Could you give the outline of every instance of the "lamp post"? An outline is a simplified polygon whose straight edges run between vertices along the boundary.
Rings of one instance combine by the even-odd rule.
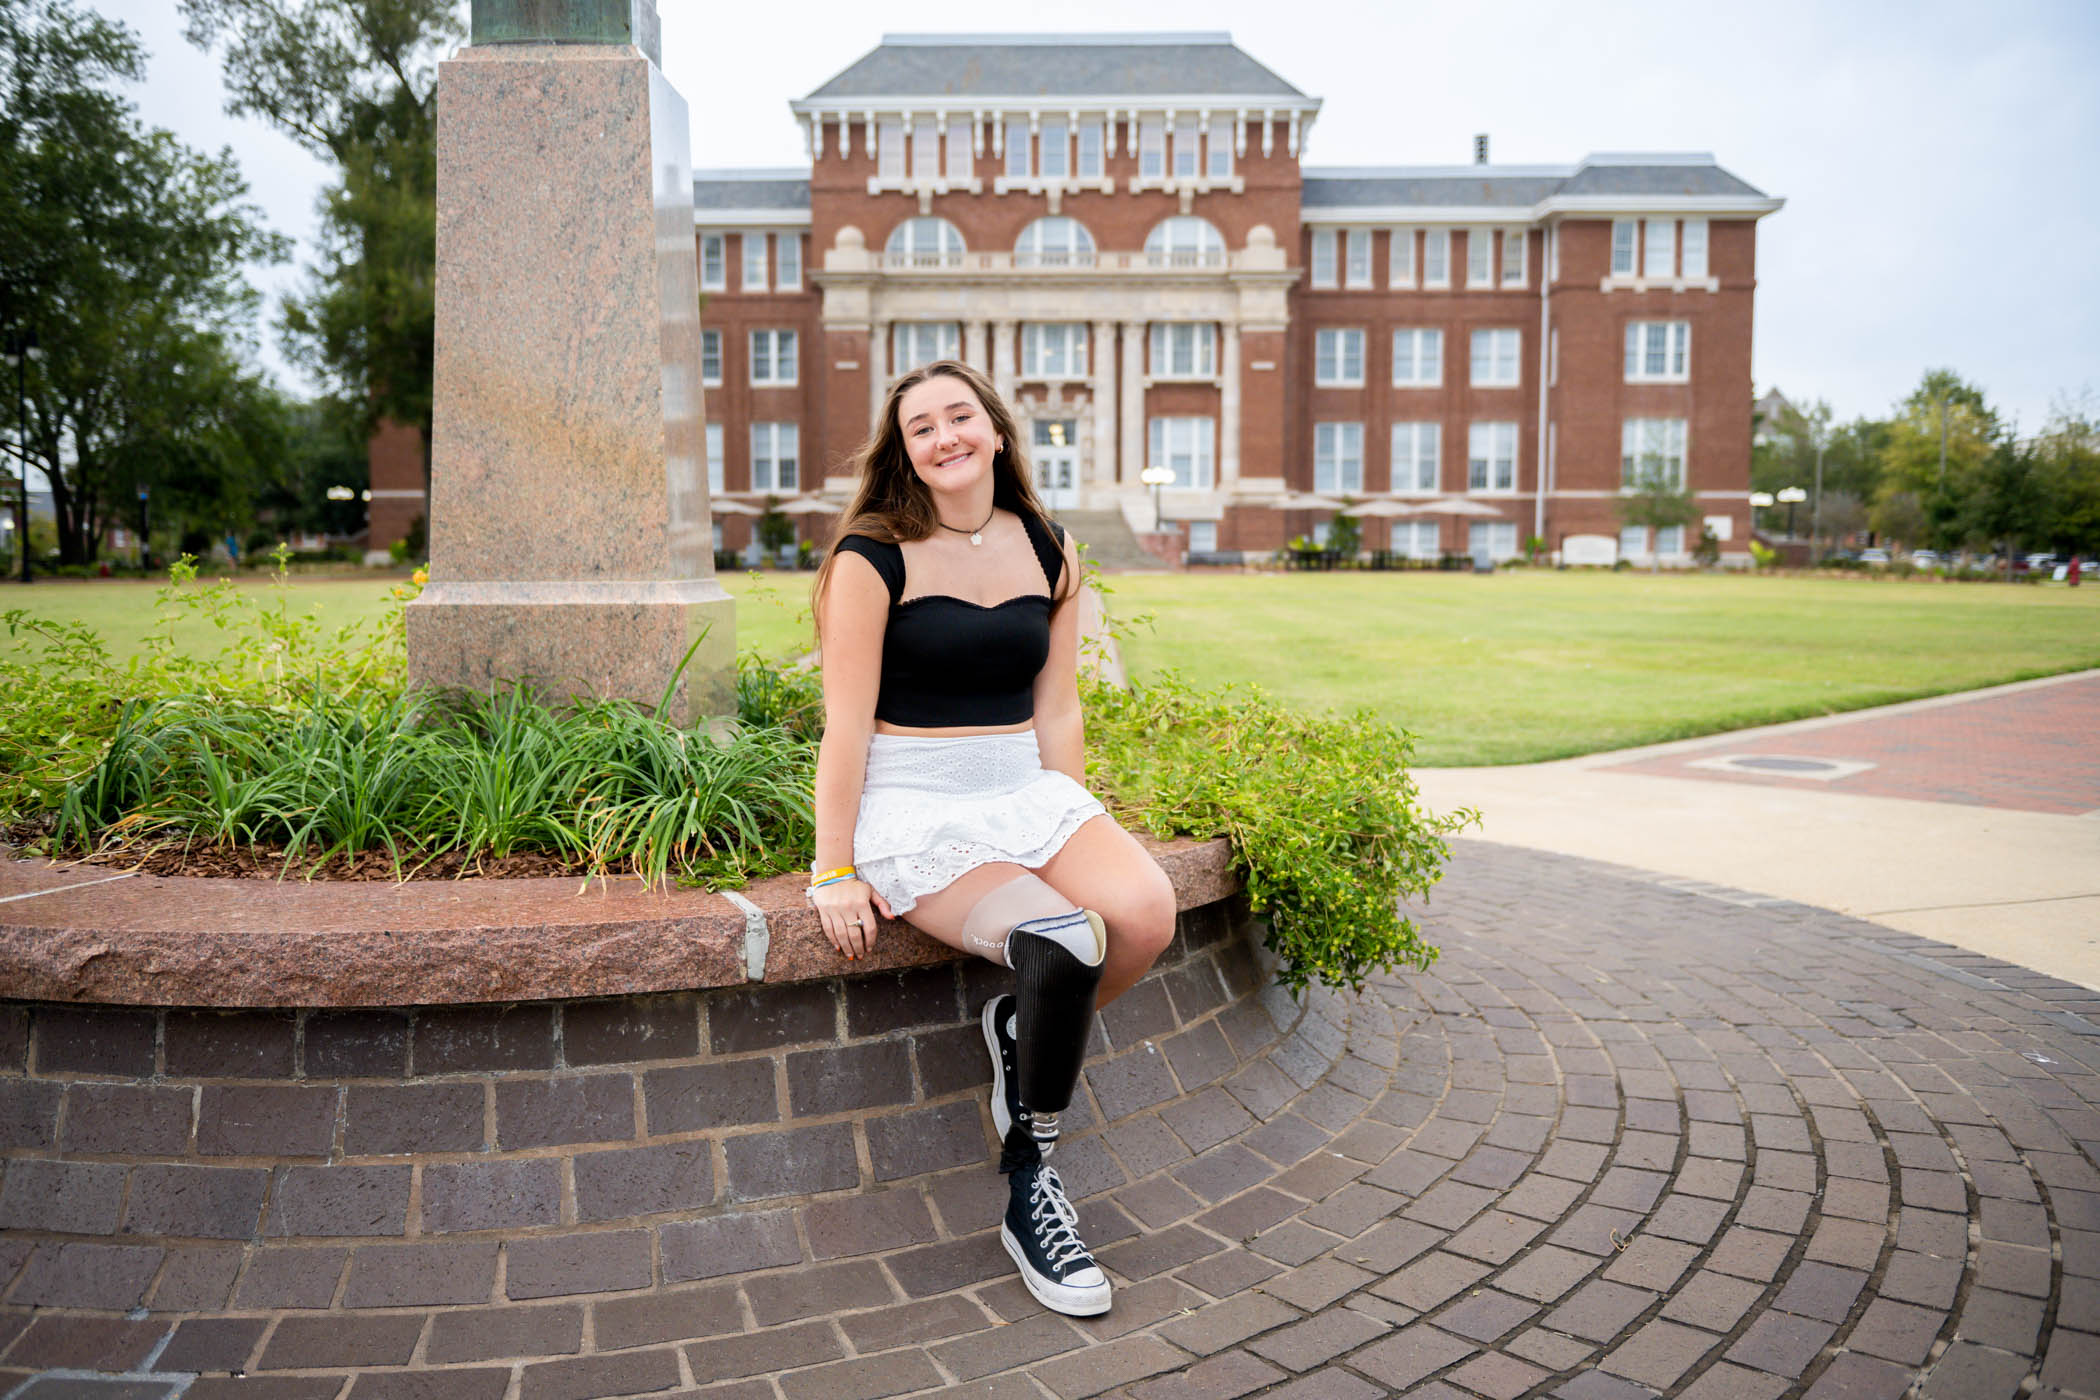
[[[1803,488],[1790,486],[1775,493],[1775,501],[1788,505],[1787,536],[1790,541],[1795,538],[1795,506],[1808,499],[1808,494]]]
[[[5,346],[5,358],[17,371],[17,420],[18,491],[16,531],[20,581],[26,585],[32,581],[30,558],[30,532],[26,419],[26,370],[28,362],[41,357],[37,335],[32,329],[21,328],[8,331]]]
[[[1140,474],[1141,482],[1152,487],[1155,501],[1155,522],[1154,533],[1161,533],[1163,529],[1162,491],[1164,486],[1173,482],[1175,475],[1172,469],[1162,465],[1154,465],[1146,467]]]
[[[1774,497],[1770,492],[1751,492],[1749,499],[1749,503],[1752,508],[1752,529],[1754,534],[1757,527],[1757,517],[1756,513],[1759,509],[1771,507],[1774,503]]]

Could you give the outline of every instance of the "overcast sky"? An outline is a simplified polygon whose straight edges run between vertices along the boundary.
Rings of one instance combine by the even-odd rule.
[[[1975,382],[2026,431],[2038,429],[2058,395],[2100,391],[2100,7],[2094,0],[2003,0],[1988,7],[1931,0],[1781,0],[1708,6],[1670,0],[1587,0],[1583,3],[1395,4],[1390,0],[1067,0],[1043,13],[1060,30],[1229,30],[1244,51],[1325,104],[1304,157],[1311,167],[1466,163],[1473,133],[1489,132],[1496,163],[1571,164],[1590,151],[1712,151],[1724,167],[1788,204],[1760,225],[1754,379],[1799,400],[1827,397],[1840,417],[1886,413],[1928,366],[1946,365]],[[807,165],[803,142],[786,106],[867,52],[885,32],[971,29],[988,10],[811,0],[791,8],[660,0],[666,73],[691,105],[696,167]],[[143,117],[203,149],[231,145],[272,225],[299,241],[294,265],[255,273],[274,299],[313,257],[314,201],[329,172],[258,122],[226,118],[217,62],[183,43],[173,0],[83,0],[138,30],[152,56],[148,82],[135,93]],[[307,388],[285,365],[265,327],[263,358],[289,386]]]

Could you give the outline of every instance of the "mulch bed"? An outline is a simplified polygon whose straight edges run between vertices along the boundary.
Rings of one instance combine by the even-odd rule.
[[[335,855],[324,861],[303,858],[287,864],[283,847],[228,847],[166,839],[111,844],[86,854],[75,852],[51,857],[63,863],[114,868],[157,876],[344,881],[382,881],[487,878],[579,877],[589,873],[585,866],[542,853],[517,853],[498,859],[470,859],[464,852],[454,851],[433,855],[405,854],[400,869],[384,850]],[[41,844],[49,831],[32,822],[7,825],[0,841],[10,855],[27,853],[23,848]]]

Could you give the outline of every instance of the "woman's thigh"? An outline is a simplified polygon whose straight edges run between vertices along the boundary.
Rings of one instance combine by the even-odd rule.
[[[1069,900],[1101,915],[1109,934],[1108,956],[1099,999],[1103,1005],[1122,993],[1150,967],[1173,937],[1175,917],[1175,896],[1170,882],[1151,855],[1110,816],[1104,815],[1089,819],[1036,874]]]

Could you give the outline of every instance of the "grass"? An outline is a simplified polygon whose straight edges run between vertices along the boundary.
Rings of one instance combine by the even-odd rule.
[[[0,611],[23,607],[39,615],[82,623],[100,633],[120,663],[134,653],[151,622],[154,591],[166,581],[46,579],[26,588],[0,581]],[[811,574],[749,574],[722,575],[721,584],[737,601],[736,622],[738,650],[756,649],[771,659],[801,654],[813,645],[806,609]],[[318,608],[325,629],[382,617],[393,605],[388,589],[406,575],[294,576],[294,609]],[[173,629],[177,645],[186,649],[216,650],[211,624],[198,618]],[[246,575],[240,580],[243,589],[268,590],[268,576]],[[9,644],[0,632],[0,646]]]
[[[1511,570],[1488,577],[1433,573],[1131,575],[1109,579],[1114,617],[1154,614],[1153,624],[1123,638],[1125,662],[1140,680],[1171,667],[1200,686],[1253,681],[1294,707],[1368,709],[1417,734],[1417,763],[1438,766],[1532,762],[1811,716],[2100,665],[2100,589],[1760,576],[1662,575]]]

